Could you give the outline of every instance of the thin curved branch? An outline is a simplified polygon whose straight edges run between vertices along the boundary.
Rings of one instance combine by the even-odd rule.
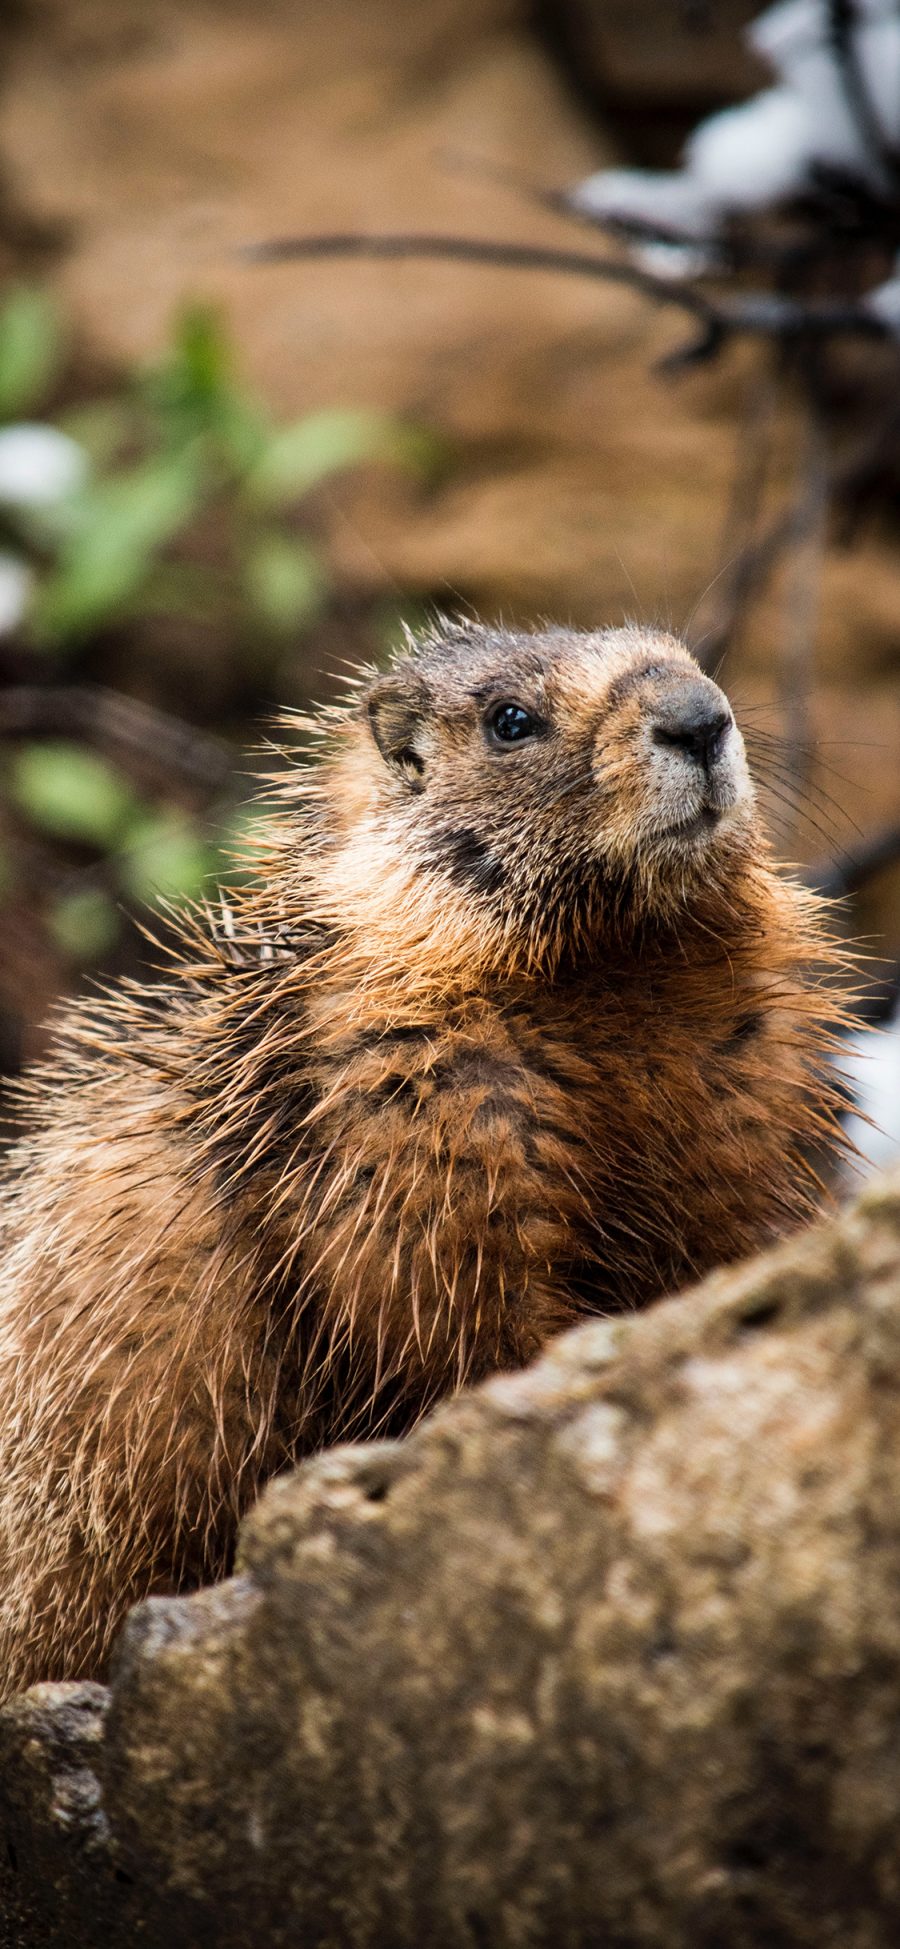
[[[225,742],[149,705],[106,687],[87,685],[13,685],[0,691],[0,739],[82,737],[137,760],[142,770],[164,776],[178,776],[195,786],[211,792],[221,787],[233,769],[233,757]]]
[[[426,233],[373,233],[341,232],[276,238],[244,247],[241,254],[248,261],[267,264],[342,257],[389,260],[431,259],[527,271],[546,271],[624,285],[657,304],[678,309],[700,327],[699,335],[664,362],[669,368],[712,358],[730,336],[745,335],[780,340],[808,337],[859,336],[885,340],[889,335],[886,325],[862,303],[826,300],[804,303],[779,294],[752,291],[733,299],[713,300],[691,283],[672,281],[622,260],[601,257],[592,252]]]
[[[829,898],[840,898],[855,893],[877,873],[900,863],[900,823],[885,826],[835,859],[814,864],[805,871],[804,878],[811,887]]]

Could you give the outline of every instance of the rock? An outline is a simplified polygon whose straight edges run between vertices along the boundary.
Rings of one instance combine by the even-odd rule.
[[[150,1949],[339,1945],[349,1949],[628,1945],[628,1949],[892,1948],[900,1931],[900,1501],[900,1177],[875,1185],[849,1214],[634,1320],[593,1322],[562,1338],[531,1372],[496,1379],[444,1406],[407,1442],[335,1449],[271,1485],[244,1528],[235,1578],[192,1597],[144,1602],[127,1623],[110,1686],[41,1687],[4,1710],[0,1833],[15,1947],[147,1944]]]
[[[85,1916],[109,1881],[116,1890],[114,1871],[110,1874],[108,1825],[102,1806],[97,1767],[107,1701],[105,1688],[88,1683],[76,1685],[42,1684],[9,1704],[0,1733],[0,1762],[5,1816],[0,1879],[0,1944],[9,1949],[22,1942],[39,1942],[51,1949],[81,1940],[94,1942],[94,1932],[80,1933]],[[121,1902],[114,1900],[117,1921]]]

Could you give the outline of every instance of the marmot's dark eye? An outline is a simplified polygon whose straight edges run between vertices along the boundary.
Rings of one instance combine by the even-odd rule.
[[[494,740],[504,744],[510,744],[534,736],[541,728],[541,721],[521,705],[514,703],[505,703],[494,707],[487,720],[489,730]]]

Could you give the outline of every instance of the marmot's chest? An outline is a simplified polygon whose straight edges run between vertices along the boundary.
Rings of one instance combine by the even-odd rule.
[[[341,1276],[379,1232],[389,1239],[394,1270],[421,1247],[440,1266],[452,1246],[451,1289],[471,1254],[487,1285],[496,1284],[516,1240],[542,1228],[555,1237],[544,1269],[554,1288],[597,1306],[639,1304],[765,1242],[798,1213],[795,1138],[806,1058],[786,1008],[727,977],[684,1006],[669,984],[633,981],[631,987],[476,995],[443,1010],[421,1008],[414,1019],[349,1015],[346,1029],[317,1037],[307,1078],[312,1108],[299,1121],[289,1176],[280,1176],[275,1220],[319,1269],[335,1250]]]
[[[547,1113],[568,1123],[572,1155],[591,1186],[585,1218],[589,1250],[598,1268],[611,1268],[608,1298],[614,1304],[636,1303],[686,1284],[712,1267],[758,1248],[802,1213],[795,1143],[803,1095],[809,1084],[808,1054],[787,1006],[723,983],[720,990],[711,987],[707,1006],[680,1007],[671,990],[596,997],[595,1007],[580,1006],[558,1024],[549,1009],[522,1037],[526,1061],[542,1079],[536,1102],[538,1125]]]
[[[759,1094],[778,1017],[751,992],[712,988],[707,998],[682,1007],[673,986],[634,983],[631,992],[623,988],[599,991],[556,1009],[552,999],[515,1019],[511,1029],[525,1066],[571,1100],[575,1114],[615,1145],[617,1129],[624,1144],[641,1142],[641,1132],[690,1131],[701,1117],[707,1129],[723,1112],[730,1124]]]
[[[655,1177],[714,1175],[717,1144],[758,1124],[770,1059],[773,1016],[730,990],[681,1009],[666,988],[635,984],[617,989],[474,998],[439,1019],[411,1024],[370,1024],[370,1032],[333,1052],[314,1081],[315,1092],[371,1157],[392,1150],[412,1131],[428,1147],[463,1166],[469,1149],[484,1157],[491,1138],[511,1164],[517,1153],[571,1172],[595,1193],[603,1184],[645,1186],[649,1168]],[[331,1117],[314,1119],[319,1144],[329,1141]]]

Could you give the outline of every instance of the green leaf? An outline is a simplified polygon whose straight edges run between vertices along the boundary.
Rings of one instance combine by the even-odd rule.
[[[198,466],[194,455],[184,454],[153,461],[86,490],[69,512],[58,563],[38,592],[33,609],[36,633],[52,640],[81,636],[126,606],[141,588],[160,549],[188,523],[197,506],[200,488]]]
[[[211,850],[191,820],[175,811],[166,811],[143,820],[131,834],[119,861],[119,872],[123,885],[131,895],[145,902],[194,897],[200,893],[213,868]]]
[[[120,773],[103,758],[75,743],[56,741],[25,745],[13,758],[9,773],[9,791],[15,804],[38,828],[62,839],[82,842],[105,850],[115,846],[138,812],[141,805]]]
[[[184,313],[177,327],[173,346],[167,357],[145,374],[139,389],[150,415],[152,434],[159,447],[172,453],[201,438],[210,458],[217,461],[228,482],[243,476],[257,461],[271,434],[266,413],[235,379],[231,346],[219,313],[213,307],[195,306]]]
[[[210,429],[219,447],[239,477],[243,477],[254,468],[267,447],[270,437],[269,421],[250,399],[235,394],[221,402]]]
[[[231,352],[221,315],[214,306],[195,304],[183,310],[176,326],[172,363],[172,369],[180,375],[186,394],[204,398],[217,397],[231,382]]]
[[[70,959],[77,962],[88,962],[101,958],[114,944],[119,934],[119,917],[113,900],[102,889],[85,889],[64,895],[57,899],[47,916],[48,929],[58,948]]]
[[[426,452],[423,435],[385,415],[353,409],[338,409],[312,414],[274,434],[250,474],[247,486],[255,498],[265,504],[281,504],[297,499],[336,472],[366,461],[379,460],[418,465]]]
[[[245,587],[250,604],[268,627],[279,633],[287,633],[311,621],[320,614],[327,595],[327,577],[317,554],[310,546],[290,537],[272,534],[258,540],[248,554],[245,566]]]
[[[60,334],[56,308],[49,294],[34,287],[19,285],[10,291],[0,309],[0,419],[8,419],[32,407],[45,393],[54,375],[60,354]]]
[[[176,326],[171,349],[142,376],[139,389],[153,412],[165,420],[190,422],[194,429],[207,421],[210,403],[218,400],[231,387],[230,352],[220,317],[213,307],[192,306],[182,314]]]

